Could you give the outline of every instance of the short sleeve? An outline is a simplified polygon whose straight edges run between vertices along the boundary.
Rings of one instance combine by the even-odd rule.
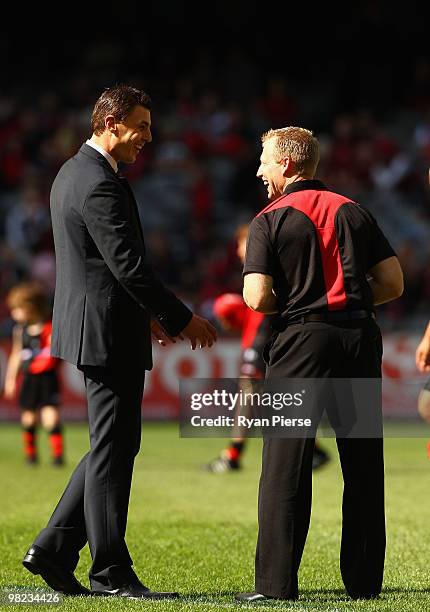
[[[367,209],[360,207],[365,214],[368,220],[370,238],[369,259],[368,264],[370,269],[382,261],[391,257],[396,256],[396,254],[394,250],[373,216]]]
[[[396,255],[394,250],[373,216],[366,208],[358,204],[352,202],[348,202],[341,207],[336,216],[336,228],[340,244],[347,248],[349,244],[353,246],[356,263],[360,269],[366,273],[372,268],[380,262]]]
[[[246,251],[243,275],[251,273],[258,273],[273,276],[275,271],[273,250],[273,246],[271,242],[270,229],[266,215],[261,215],[253,219],[250,226],[247,241]]]

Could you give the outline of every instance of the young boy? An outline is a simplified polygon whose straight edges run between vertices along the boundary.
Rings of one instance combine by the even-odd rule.
[[[419,371],[423,373],[426,372],[426,373],[430,372],[430,321],[427,325],[425,332],[416,350],[416,364]],[[430,424],[430,378],[429,378],[419,393],[418,402],[418,411],[420,415],[426,422]],[[430,439],[427,443],[427,456],[430,461]]]
[[[214,313],[222,327],[227,330],[241,330],[241,359],[239,376],[242,380],[242,388],[246,385],[245,379],[249,379],[250,388],[246,390],[252,392],[253,381],[264,379],[266,367],[263,358],[263,350],[272,333],[271,325],[273,316],[256,312],[247,307],[241,296],[234,294],[225,294],[218,297],[214,303]],[[241,458],[246,446],[246,429],[234,426],[231,441],[221,454],[205,466],[207,470],[215,473],[219,473],[241,469]],[[236,229],[237,253],[240,260],[244,263],[249,224],[242,224]],[[313,456],[313,470],[318,469],[328,462],[330,458],[327,452],[316,441]],[[244,406],[243,416],[251,416],[251,407]],[[247,408],[250,412],[246,414]]]
[[[23,379],[19,395],[25,459],[28,464],[36,464],[38,460],[36,441],[36,427],[40,416],[42,424],[49,435],[53,465],[59,466],[64,464],[62,430],[59,409],[59,389],[57,372],[58,360],[50,356],[51,326],[47,296],[39,283],[27,282],[16,286],[8,294],[7,303],[16,325],[13,330],[13,342],[6,373],[4,394],[7,399],[12,399],[16,396],[18,373],[23,371]]]

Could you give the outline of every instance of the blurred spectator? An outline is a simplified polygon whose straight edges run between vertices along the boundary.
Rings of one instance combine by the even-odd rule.
[[[41,193],[35,186],[25,186],[19,193],[17,201],[7,214],[5,226],[5,239],[7,244],[13,249],[29,256],[50,234],[50,218],[48,205]]]
[[[178,62],[173,47],[151,54],[150,47],[138,37],[130,37],[130,44],[151,68],[143,80],[141,61],[129,66],[123,44],[95,41],[82,46],[82,64],[58,76],[56,87],[33,83],[31,100],[12,90],[0,93],[0,262],[1,298],[14,283],[30,278],[42,279],[50,292],[54,288],[55,270],[48,201],[49,188],[59,167],[89,135],[90,109],[101,88],[119,79],[143,85],[154,97],[154,140],[131,168],[123,168],[137,193],[139,210],[156,267],[169,285],[173,285],[195,307],[210,310],[210,301],[220,293],[240,291],[241,277],[232,255],[232,228],[249,220],[266,204],[265,194],[256,178],[261,133],[269,128],[301,123],[317,132],[321,144],[321,160],[318,175],[329,186],[368,207],[395,244],[407,272],[405,295],[384,313],[393,319],[419,312],[430,297],[429,253],[430,211],[427,171],[430,161],[430,61],[419,57],[410,72],[410,88],[383,114],[379,112],[387,93],[381,88],[375,88],[362,106],[347,103],[347,90],[339,103],[334,78],[325,84],[322,73],[311,87],[302,75],[286,74],[274,66],[268,77],[262,78],[265,56],[258,61],[238,43],[224,46],[220,55],[201,45],[198,53],[183,58],[182,71],[177,71]],[[372,70],[366,87],[366,71],[360,73],[360,88],[363,92],[375,77]],[[9,329],[5,311],[0,308],[0,330]],[[342,79],[342,63],[330,62]]]

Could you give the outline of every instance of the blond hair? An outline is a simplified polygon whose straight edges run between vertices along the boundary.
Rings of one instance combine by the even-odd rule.
[[[10,310],[17,308],[24,308],[32,319],[39,320],[46,320],[49,315],[49,301],[44,288],[41,284],[37,282],[30,281],[21,283],[10,290],[6,298],[6,302]]]
[[[294,162],[298,175],[308,175],[313,177],[319,162],[319,144],[317,139],[313,136],[313,132],[304,128],[290,126],[278,129],[271,129],[262,135],[261,140],[263,145],[268,140],[275,139],[274,153],[276,161],[280,161],[288,157]]]

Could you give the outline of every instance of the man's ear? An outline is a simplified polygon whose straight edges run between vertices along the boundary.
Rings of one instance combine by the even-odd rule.
[[[113,133],[116,133],[117,127],[117,123],[114,116],[112,115],[107,115],[105,118],[105,129]]]
[[[287,157],[282,160],[283,176],[288,177],[293,176],[294,174],[295,169],[295,165],[291,158]]]

